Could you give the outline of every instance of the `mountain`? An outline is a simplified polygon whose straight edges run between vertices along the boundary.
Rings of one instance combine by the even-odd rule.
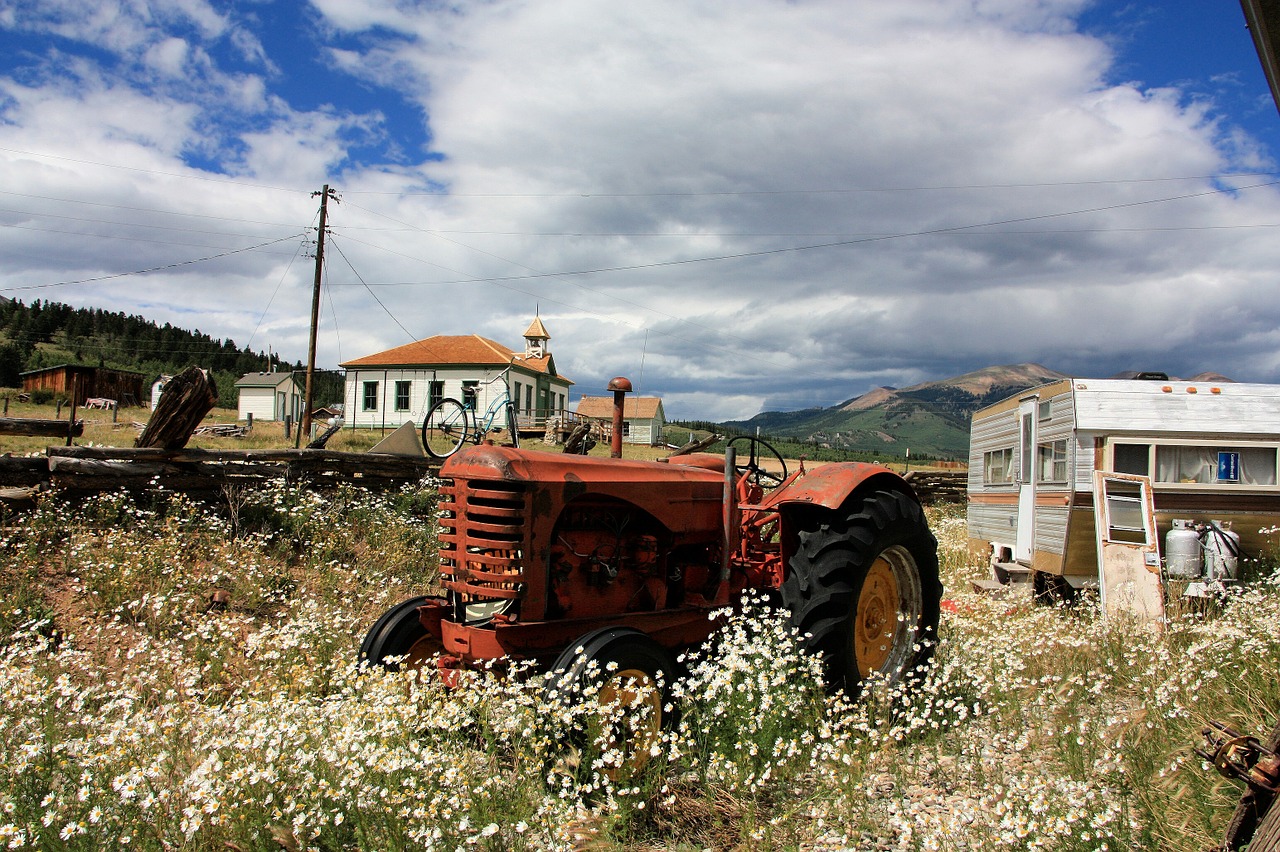
[[[724,424],[745,432],[784,437],[845,449],[902,456],[910,449],[913,455],[963,459],[968,453],[970,420],[974,411],[1026,389],[1069,377],[1038,364],[1027,363],[985,368],[953,378],[899,389],[880,387],[830,408],[785,412],[764,412],[750,419]]]

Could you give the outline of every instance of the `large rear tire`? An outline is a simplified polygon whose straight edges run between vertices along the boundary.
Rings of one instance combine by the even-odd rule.
[[[941,588],[938,572],[937,545],[918,502],[905,493],[879,491],[838,512],[817,510],[800,515],[796,552],[791,556],[780,594],[807,649],[822,656],[827,687],[856,694],[867,679],[884,680],[891,685],[914,680],[931,656],[938,624]]]

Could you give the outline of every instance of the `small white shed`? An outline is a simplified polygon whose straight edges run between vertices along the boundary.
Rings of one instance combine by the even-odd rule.
[[[661,399],[656,397],[628,397],[624,399],[623,443],[657,446],[664,444],[665,416]],[[583,396],[579,402],[576,413],[579,417],[586,417],[606,422],[612,422],[614,403],[612,397],[595,397]]]
[[[151,385],[151,395],[150,408],[154,411],[158,404],[161,395],[166,385],[173,377],[169,375],[162,375]]]
[[[247,420],[251,414],[254,421],[281,421],[290,416],[294,422],[300,422],[303,406],[304,388],[294,374],[289,372],[261,372],[247,374],[237,381],[239,420]]]

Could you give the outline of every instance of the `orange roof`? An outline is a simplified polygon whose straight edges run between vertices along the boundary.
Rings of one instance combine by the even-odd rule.
[[[625,397],[624,402],[624,419],[652,419],[657,417],[661,406],[660,397]],[[613,397],[595,397],[583,396],[579,402],[576,412],[579,416],[606,419],[613,417]]]
[[[526,338],[538,338],[549,339],[550,336],[540,318],[536,317],[523,335]]]
[[[464,335],[456,336],[438,335],[340,364],[343,368],[437,365],[504,365],[510,362],[516,353],[497,342],[477,335]]]
[[[338,365],[346,369],[365,368],[414,368],[444,366],[488,366],[503,367],[511,363],[533,372],[551,375],[562,381],[572,384],[566,377],[556,375],[550,354],[535,358],[528,358],[493,340],[474,335],[438,335],[381,352],[344,362]]]

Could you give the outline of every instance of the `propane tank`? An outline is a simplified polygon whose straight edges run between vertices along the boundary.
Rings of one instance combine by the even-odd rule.
[[[1166,570],[1169,578],[1183,580],[1194,580],[1200,576],[1204,558],[1199,533],[1194,529],[1195,525],[1193,520],[1174,519],[1165,539]]]
[[[1240,536],[1230,529],[1230,522],[1210,521],[1204,533],[1204,569],[1206,577],[1211,580],[1238,580],[1238,564]]]

